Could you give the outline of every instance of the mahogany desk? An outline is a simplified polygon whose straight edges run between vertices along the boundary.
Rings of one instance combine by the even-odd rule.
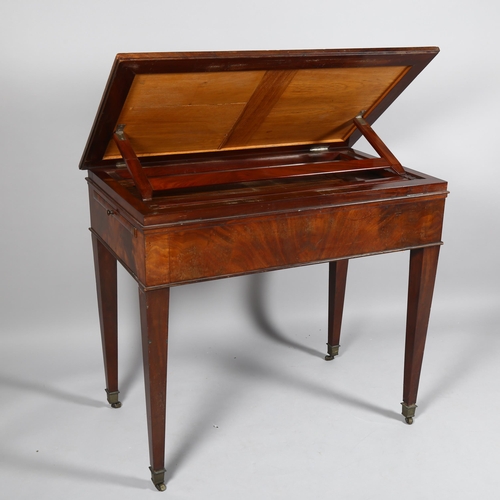
[[[436,55],[438,48],[422,48],[250,52],[120,54],[116,58],[79,168],[89,170],[90,211],[108,402],[118,409],[117,326],[117,260],[137,280],[139,291],[152,483],[164,491],[164,466],[169,287],[186,283],[329,261],[329,295],[327,361],[338,353],[348,260],[357,257],[409,249],[410,265],[402,414],[412,424],[439,254],[447,183],[403,167],[370,126]],[[380,156],[376,157],[351,149],[361,134]]]

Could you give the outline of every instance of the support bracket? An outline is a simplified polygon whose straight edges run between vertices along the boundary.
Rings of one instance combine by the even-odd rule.
[[[129,140],[124,131],[125,124],[119,124],[113,134],[113,138],[125,162],[127,168],[143,200],[147,201],[152,199],[153,189],[147,177],[144,172],[141,164]]]
[[[378,154],[389,163],[389,165],[397,174],[404,176],[406,173],[403,167],[399,161],[375,132],[367,121],[363,117],[365,111],[361,111],[360,114],[353,119],[354,124]]]

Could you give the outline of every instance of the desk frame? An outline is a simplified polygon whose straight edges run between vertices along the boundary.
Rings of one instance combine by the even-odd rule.
[[[264,217],[252,218],[244,224],[257,224],[268,230],[267,224],[282,216],[291,222],[284,237],[297,238],[298,231],[318,220],[320,229],[326,213],[328,219],[358,213],[362,222],[352,225],[352,234],[342,234],[353,241],[359,241],[359,231],[368,230],[374,222],[385,229],[377,228],[378,240],[368,239],[363,235],[359,254],[346,251],[345,239],[340,240],[333,230],[326,246],[313,250],[300,245],[284,257],[283,241],[274,240],[272,252],[257,257],[261,266],[258,270],[248,263],[248,271],[242,270],[239,263],[232,274],[237,275],[266,270],[265,255],[269,256],[268,269],[285,268],[309,263],[329,261],[329,283],[327,361],[338,354],[348,263],[349,259],[372,254],[406,250],[410,250],[410,263],[402,412],[408,425],[412,423],[415,412],[418,388],[439,255],[446,183],[430,178],[437,187],[433,193],[427,193],[428,187],[420,194],[396,199],[355,204],[355,208],[342,206],[309,211],[305,227],[296,212],[287,214],[269,214]],[[152,250],[149,256],[132,252],[132,241],[140,235],[144,236],[147,249],[147,231],[136,222],[136,226],[131,226],[123,208],[105,208],[118,201],[109,196],[114,192],[93,172],[89,180],[90,190],[93,246],[108,402],[115,408],[120,408],[118,379],[117,260],[137,279],[139,288],[142,341],[151,470],[152,480],[158,490],[165,490],[166,383],[167,379],[168,324],[170,287],[183,282],[145,285],[138,276],[143,271],[131,268],[141,259],[159,265]],[[246,244],[245,235],[241,236],[236,225],[234,238],[230,245]],[[169,236],[180,228],[175,225],[154,230]],[[295,262],[304,247],[307,261]],[[282,263],[277,267],[273,253],[281,253]],[[325,247],[331,256],[331,260],[325,259]],[[195,276],[185,282],[200,281]],[[154,273],[149,275],[150,280],[156,279]],[[218,253],[217,245],[210,251]],[[219,224],[228,224],[227,219]],[[382,220],[377,219],[382,212]]]

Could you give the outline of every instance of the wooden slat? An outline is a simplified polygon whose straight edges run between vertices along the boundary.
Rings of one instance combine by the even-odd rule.
[[[340,173],[387,168],[389,164],[386,160],[376,158],[372,159],[349,161],[340,161],[318,164],[310,164],[247,168],[236,168],[232,170],[209,172],[199,172],[194,174],[172,175],[149,178],[151,185],[155,191],[160,191],[181,188],[206,186],[273,179],[291,178]]]

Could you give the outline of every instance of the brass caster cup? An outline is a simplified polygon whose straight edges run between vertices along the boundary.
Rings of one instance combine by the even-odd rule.
[[[405,403],[401,403],[402,405],[402,414],[405,418],[405,420],[408,425],[412,425],[413,423],[413,417],[415,416],[415,412],[417,407],[418,406],[414,404],[412,405],[406,405]]]
[[[327,354],[324,359],[327,361],[330,361],[334,359],[334,357],[338,355],[339,353],[339,349],[340,345],[337,345],[333,346],[327,343]]]
[[[164,491],[166,490],[166,486],[164,482],[166,469],[155,471],[150,467],[151,475],[151,479],[154,485],[158,491]]]
[[[110,404],[112,408],[119,408],[123,405],[122,404],[119,400],[119,391],[115,391],[111,392],[106,389],[107,399],[108,403]]]

